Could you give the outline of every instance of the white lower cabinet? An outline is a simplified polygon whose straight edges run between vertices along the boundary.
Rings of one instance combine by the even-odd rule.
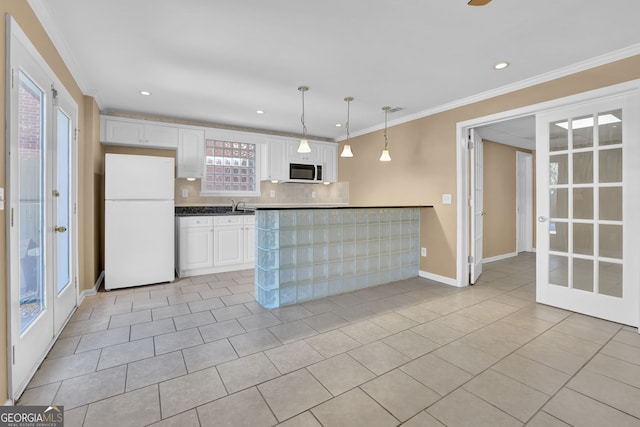
[[[184,277],[254,268],[255,256],[255,217],[251,215],[209,216],[177,217],[176,222],[177,243],[176,270],[179,277]]]

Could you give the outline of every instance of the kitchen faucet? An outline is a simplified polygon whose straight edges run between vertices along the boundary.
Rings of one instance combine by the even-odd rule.
[[[232,198],[231,201],[232,212],[236,212],[242,203],[243,208],[245,206],[245,202],[243,201],[241,201],[235,202]]]

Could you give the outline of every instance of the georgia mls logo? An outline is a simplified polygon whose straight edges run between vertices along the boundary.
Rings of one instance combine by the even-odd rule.
[[[24,406],[0,407],[0,427],[63,427],[64,421],[64,406]]]

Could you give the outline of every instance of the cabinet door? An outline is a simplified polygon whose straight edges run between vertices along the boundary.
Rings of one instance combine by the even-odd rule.
[[[110,143],[133,145],[144,145],[144,128],[142,124],[125,121],[107,119],[104,120],[105,132],[105,137],[103,142]]]
[[[214,266],[214,235],[212,226],[204,227],[183,227],[180,231],[180,247],[179,251],[180,263],[179,270],[185,270],[203,268],[210,268]]]
[[[178,128],[173,126],[169,126],[145,124],[144,127],[144,142],[145,146],[159,148],[176,149],[178,144]]]
[[[323,182],[337,182],[337,146],[333,144],[329,145],[324,145],[323,143],[321,150],[322,154],[323,176]]]
[[[179,129],[179,138],[177,152],[177,178],[202,178],[204,175],[204,163],[205,159],[204,142],[204,131],[195,129]]]
[[[244,263],[254,263],[255,261],[256,246],[255,239],[255,224],[244,225]]]
[[[242,264],[244,256],[244,246],[243,225],[237,226],[218,226],[214,227],[214,267],[228,265]]]
[[[277,140],[270,140],[268,142],[268,153],[267,176],[268,180],[286,180],[288,176],[287,145],[287,141]]]

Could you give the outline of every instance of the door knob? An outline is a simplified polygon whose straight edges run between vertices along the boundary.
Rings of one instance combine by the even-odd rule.
[[[55,197],[59,197],[60,195],[59,191],[57,190],[53,190],[53,196]]]
[[[543,216],[539,216],[538,219],[538,221],[542,223],[542,222],[546,222],[548,219],[548,218]]]
[[[66,232],[67,230],[67,228],[63,226],[56,226],[55,228],[54,226],[54,231],[59,232]]]

